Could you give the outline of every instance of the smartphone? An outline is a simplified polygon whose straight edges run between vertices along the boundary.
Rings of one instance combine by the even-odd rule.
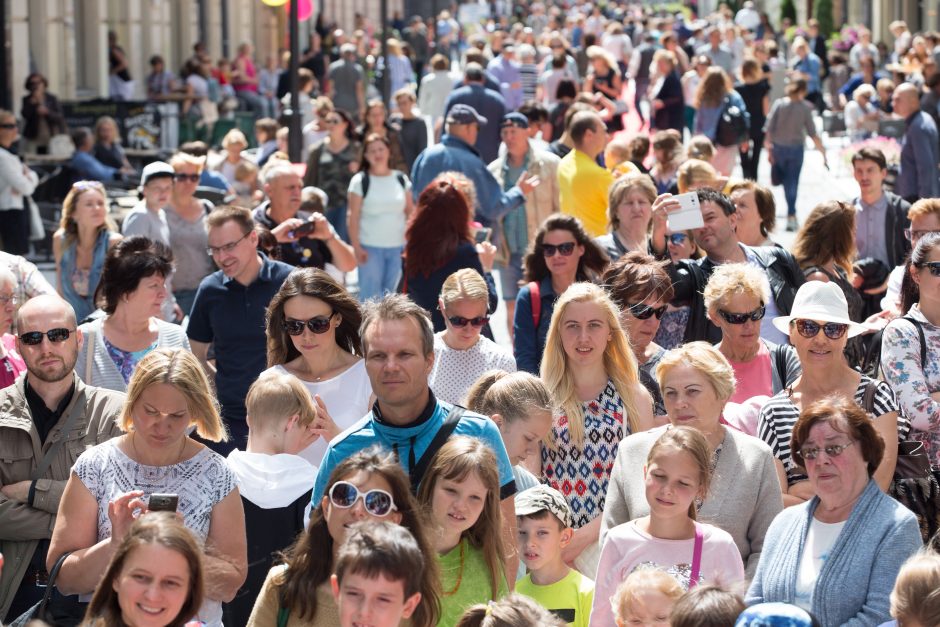
[[[672,197],[679,202],[681,208],[677,211],[670,213],[667,219],[669,229],[673,231],[683,231],[692,229],[701,228],[704,224],[697,192],[689,192]]]
[[[316,226],[316,222],[313,220],[309,220],[290,232],[291,237],[301,237],[307,235],[311,233],[315,230]]]
[[[475,242],[478,243],[489,242],[491,238],[492,234],[492,228],[486,227],[481,227],[476,230],[475,237]]]
[[[148,508],[149,511],[157,511],[176,512],[178,508],[178,495],[174,494],[152,494],[149,499]]]

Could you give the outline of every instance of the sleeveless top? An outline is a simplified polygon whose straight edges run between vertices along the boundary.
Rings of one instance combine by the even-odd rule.
[[[108,249],[111,232],[105,228],[98,233],[93,252],[91,267],[87,271],[87,281],[84,275],[83,269],[77,267],[76,258],[77,240],[64,248],[58,269],[62,278],[62,293],[65,300],[71,304],[75,311],[77,321],[80,322],[97,309],[94,300],[94,295],[99,283],[102,269]],[[74,279],[79,279],[79,284],[73,283]]]

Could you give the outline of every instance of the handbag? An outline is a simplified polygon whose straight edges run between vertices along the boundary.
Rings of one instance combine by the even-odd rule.
[[[40,621],[52,627],[74,627],[80,624],[84,618],[87,603],[79,602],[76,596],[67,596],[59,595],[59,599],[54,599],[55,583],[57,576],[62,565],[71,552],[66,552],[58,558],[49,575],[48,582],[42,600],[10,623],[7,627],[25,627],[33,621]]]

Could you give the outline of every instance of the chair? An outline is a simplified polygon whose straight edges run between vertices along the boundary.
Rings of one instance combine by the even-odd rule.
[[[214,205],[218,206],[219,205],[227,204],[235,198],[224,191],[216,188],[204,186],[199,186],[194,193],[195,198],[208,200]]]
[[[878,122],[878,135],[900,140],[904,135],[906,131],[906,121],[902,119],[885,119]]]

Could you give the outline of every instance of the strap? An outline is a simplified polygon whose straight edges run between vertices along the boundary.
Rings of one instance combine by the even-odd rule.
[[[536,335],[536,338],[538,335],[538,329],[541,317],[541,303],[540,286],[538,282],[534,281],[528,284],[530,292],[530,297],[533,323]]]
[[[918,333],[920,345],[921,366],[923,367],[926,363],[927,355],[927,348],[925,336],[921,322],[907,315],[905,315],[900,317],[900,318],[909,322],[914,326]]]
[[[96,347],[95,345],[96,335],[94,329],[89,329],[85,339],[86,354],[85,373],[84,382],[88,385],[92,385],[93,369],[93,360]]]
[[[365,198],[368,192],[370,185],[370,176],[368,171],[364,171],[363,174],[361,183],[362,189],[362,198]]]
[[[693,555],[688,589],[690,590],[697,585],[700,573],[701,561],[703,545],[703,532],[699,524],[695,523],[695,533]]]
[[[46,608],[51,600],[55,585],[55,581],[63,563],[71,553],[70,551],[64,553],[58,558],[49,574],[47,585],[41,601],[34,618],[44,621],[46,620],[45,614]]]
[[[46,452],[36,469],[31,475],[31,480],[36,481],[42,478],[49,468],[58,451],[66,440],[80,413],[83,413],[73,406],[76,401],[73,395],[71,411],[69,411],[66,420],[56,438]],[[51,577],[50,579],[50,588],[51,586]],[[76,390],[73,394],[77,394]]]
[[[286,627],[289,617],[289,609],[285,607],[280,607],[278,611],[277,618],[277,627]]]
[[[872,414],[874,410],[874,401],[877,390],[877,383],[873,380],[869,380],[864,391],[861,405],[864,410],[870,414]]]
[[[453,433],[458,423],[465,413],[466,409],[457,405],[454,405],[440,428],[426,450],[418,461],[410,470],[410,478],[413,493],[417,493],[417,489],[423,477],[433,458],[439,450]]]
[[[774,350],[774,360],[777,370],[778,375],[781,381],[781,387],[785,387],[789,384],[787,377],[787,354],[784,345],[777,345]]]

